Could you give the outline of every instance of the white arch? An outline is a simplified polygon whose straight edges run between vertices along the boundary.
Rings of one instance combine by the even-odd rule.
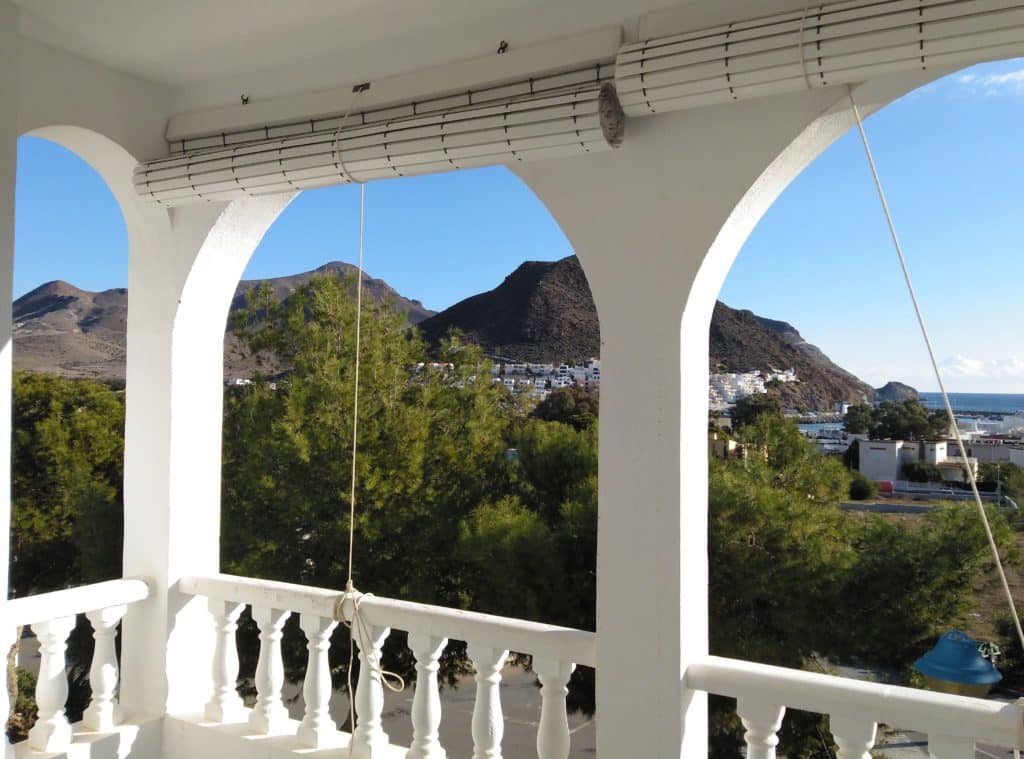
[[[613,153],[539,164],[520,164],[515,169],[545,203],[574,246],[586,270],[598,308],[602,332],[602,390],[598,546],[598,711],[615,713],[646,738],[650,755],[668,756],[706,751],[706,714],[703,695],[686,690],[683,678],[688,660],[707,654],[707,489],[708,335],[714,303],[731,263],[760,217],[789,182],[851,124],[846,89],[833,88],[629,121],[623,147]],[[868,113],[937,75],[930,73],[892,78],[858,88],[858,103]],[[598,750],[616,755],[632,751],[633,738],[598,721]],[[665,654],[649,661],[622,652],[656,650]]]

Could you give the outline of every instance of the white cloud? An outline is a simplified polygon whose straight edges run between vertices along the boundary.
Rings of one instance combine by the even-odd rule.
[[[988,388],[1002,388],[998,392],[1024,392],[1024,359],[1016,357],[987,359],[956,354],[940,361],[940,368],[944,381],[960,386],[984,386]]]
[[[960,75],[955,78],[958,83],[974,91],[990,96],[995,96],[1005,94],[1024,95],[1024,68],[1013,71],[978,75],[970,73]]]

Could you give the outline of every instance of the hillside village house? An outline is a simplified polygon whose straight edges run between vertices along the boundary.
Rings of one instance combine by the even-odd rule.
[[[706,694],[736,696],[751,759],[772,758],[784,707],[827,712],[843,759],[866,756],[880,722],[926,732],[933,757],[972,757],[975,741],[1022,747],[1021,707],[752,664],[708,656],[706,519],[707,497],[708,331],[714,302],[735,254],[768,206],[800,171],[854,123],[849,94],[867,114],[937,77],[978,61],[1024,55],[1021,9],[1007,0],[848,0],[813,4],[790,0],[477,0],[473,3],[269,1],[0,0],[0,284],[11,294],[16,141],[21,134],[48,138],[77,153],[103,177],[121,206],[129,238],[124,580],[9,602],[3,606],[5,646],[19,624],[31,624],[40,641],[39,722],[18,756],[169,757],[344,756],[351,740],[353,757],[444,757],[435,732],[444,715],[431,687],[446,638],[466,640],[478,673],[472,734],[476,757],[499,757],[502,726],[498,681],[507,650],[532,653],[544,696],[536,752],[545,759],[564,759],[569,747],[563,687],[574,664],[597,666],[598,752],[602,757],[698,757],[707,754]],[[382,685],[370,666],[360,668],[355,735],[340,734],[327,713],[326,645],[337,618],[352,613],[339,592],[218,575],[222,329],[235,285],[260,238],[295,194],[305,188],[494,164],[507,165],[535,192],[564,230],[585,268],[601,320],[600,502],[597,631],[574,631],[373,597],[361,601],[361,651],[378,651],[390,628],[408,630],[418,669],[411,750],[391,748],[380,722]],[[92,703],[83,722],[69,727],[65,715],[64,641],[78,612],[88,612],[96,634]],[[288,613],[297,613],[310,645],[303,720],[289,721],[281,703],[280,634]],[[243,605],[251,605],[262,635],[255,708],[243,709],[235,692],[234,628]],[[11,311],[3,319],[2,392],[10,396]],[[114,666],[113,630],[123,618],[120,672]],[[9,450],[0,456],[0,492],[9,493]],[[9,413],[0,434],[9,446]]]
[[[937,466],[944,481],[961,482],[966,481],[962,459],[949,456],[948,441],[861,440],[858,451],[859,457],[858,470],[873,482],[903,480],[902,468],[906,463],[922,461]],[[968,454],[967,462],[977,477],[978,471],[978,459]]]

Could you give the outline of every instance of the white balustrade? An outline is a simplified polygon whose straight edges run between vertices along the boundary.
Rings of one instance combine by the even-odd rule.
[[[473,759],[501,759],[501,742],[504,731],[504,722],[500,699],[499,685],[501,680],[501,670],[508,655],[508,651],[475,644],[471,642],[467,651],[476,671],[475,679],[477,686],[476,698],[472,719],[472,735],[474,743]]]
[[[746,759],[775,759],[778,740],[777,732],[780,728],[785,710],[784,707],[767,700],[741,696],[737,703],[737,712],[746,731],[744,736],[747,746]]]
[[[370,759],[395,753],[382,724],[384,685],[379,665],[383,646],[392,628],[409,631],[408,644],[415,657],[416,683],[411,712],[413,737],[405,759],[447,759],[439,738],[442,711],[438,683],[440,659],[450,637],[470,641],[469,654],[476,668],[476,699],[472,716],[473,759],[500,759],[504,726],[499,687],[509,648],[531,654],[541,686],[542,708],[536,743],[539,759],[567,759],[570,743],[566,704],[567,684],[576,662],[593,667],[596,657],[593,633],[548,625],[361,594],[353,633],[360,663],[354,700],[355,723],[350,742],[353,759]],[[329,641],[339,615],[351,621],[353,608],[351,598],[337,591],[224,575],[185,578],[178,583],[182,593],[207,596],[220,638],[213,672],[218,685],[234,681],[236,669],[225,664],[226,641],[242,604],[250,604],[260,629],[261,646],[256,678],[259,696],[249,722],[263,733],[267,700],[279,702],[281,693],[274,667],[280,667],[280,631],[288,612],[300,613],[300,626],[306,635],[309,659],[303,688],[306,710],[295,736],[296,753],[336,745],[341,737],[329,715],[330,677],[328,662]]]
[[[876,741],[877,723],[869,716],[859,715],[853,712],[847,712],[839,714],[830,715],[830,728],[838,748],[836,755],[837,759],[870,759],[870,751]]]
[[[283,703],[281,693],[284,682],[284,673],[281,652],[281,642],[283,635],[283,626],[292,611],[271,607],[253,606],[252,615],[259,629],[260,648],[255,679],[257,698],[249,717],[249,726],[258,733],[271,734],[281,732],[288,723],[288,712]]]
[[[417,677],[412,709],[413,739],[405,759],[446,759],[446,753],[439,741],[439,728],[441,720],[441,705],[438,688],[439,659],[447,643],[447,639],[419,633],[409,633],[408,644],[415,657]]]
[[[837,759],[869,759],[879,723],[928,734],[930,755],[938,759],[973,759],[976,741],[1016,749],[1024,748],[1024,701],[1007,703],[852,679],[707,655],[689,664],[685,676],[685,687],[738,699],[737,710],[747,730],[747,758],[752,759],[770,759],[775,756],[776,735],[785,707],[829,715],[831,730],[838,746]]]
[[[355,639],[360,653],[360,666],[355,699],[356,725],[352,735],[352,759],[370,759],[384,751],[389,744],[389,739],[382,726],[382,715],[384,702],[382,676],[379,665],[383,644],[390,632],[390,628],[371,625],[364,621],[354,623]]]
[[[310,614],[301,614],[300,626],[307,638],[308,661],[303,690],[305,713],[297,732],[299,743],[314,748],[321,748],[331,744],[337,734],[337,726],[328,714],[332,688],[328,654],[331,636],[338,624],[334,619]]]
[[[567,759],[570,749],[570,735],[566,708],[567,684],[574,669],[573,663],[536,655],[533,659],[533,668],[541,684],[542,706],[537,738],[537,751],[539,759]]]
[[[118,667],[115,646],[116,627],[127,611],[127,605],[119,605],[99,610],[88,612],[86,616],[92,625],[95,645],[89,676],[92,693],[91,702],[83,716],[83,724],[91,730],[99,732],[111,732],[117,723],[116,713],[115,694],[118,684]]]
[[[33,629],[39,642],[40,662],[35,696],[38,709],[37,722],[29,732],[28,743],[33,750],[44,752],[59,752],[67,750],[71,742],[71,728],[65,713],[68,690],[65,655],[67,639],[75,624],[75,616],[66,616],[33,625]]]
[[[236,688],[239,666],[236,634],[238,627],[238,620],[245,607],[244,603],[209,598],[208,606],[214,620],[215,640],[214,658],[212,667],[213,691],[210,701],[205,706],[204,715],[207,720],[218,723],[240,721],[245,717],[246,710]]]

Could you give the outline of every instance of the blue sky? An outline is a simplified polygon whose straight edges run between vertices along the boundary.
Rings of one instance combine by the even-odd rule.
[[[978,66],[919,89],[868,120],[867,127],[949,390],[968,392],[1024,392],[1024,340],[1019,329],[1024,266],[1024,143],[1019,136],[1024,117],[1024,60]],[[729,305],[790,322],[838,363],[874,385],[896,378],[924,390],[936,390],[858,139],[852,132],[843,137],[792,183],[761,221],[737,259],[720,296]],[[507,169],[494,168],[374,183],[367,188],[366,270],[434,310],[495,286],[523,260],[556,260],[573,251],[541,203]],[[74,155],[42,139],[20,139],[16,223],[15,297],[56,278],[90,290],[126,286],[127,244],[119,209],[100,178]],[[330,260],[355,260],[358,190],[352,186],[306,192],[298,197],[269,232],[247,269],[249,279],[304,272]]]

